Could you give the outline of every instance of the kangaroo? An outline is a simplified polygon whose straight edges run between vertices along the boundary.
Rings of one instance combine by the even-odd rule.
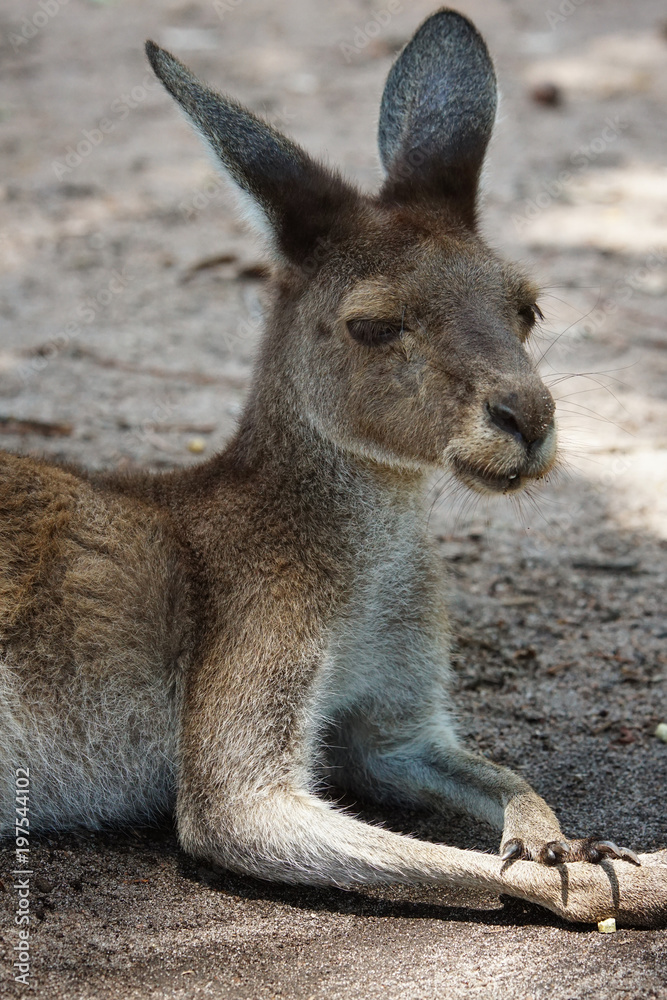
[[[449,625],[440,575],[426,532],[425,498],[433,471],[451,470],[470,489],[503,495],[545,476],[557,457],[554,405],[524,346],[540,313],[535,284],[486,245],[477,230],[477,186],[496,113],[496,76],[484,41],[467,18],[445,8],[427,19],[398,57],[387,78],[379,118],[379,147],[385,178],[378,195],[365,195],[246,109],[202,85],[175,57],[148,41],[149,62],[233,182],[272,259],[271,302],[262,346],[239,427],[223,453],[196,467],[163,474],[99,474],[5,453],[0,478],[0,744],[3,833],[13,832],[16,768],[29,769],[32,828],[133,824],[175,809],[180,844],[191,855],[264,879],[345,887],[396,882],[486,888],[540,904],[567,920],[592,922],[612,916],[630,925],[654,926],[667,915],[667,854],[636,854],[605,839],[566,839],[552,810],[520,776],[463,748],[456,734],[449,690]],[[466,811],[502,830],[499,856],[424,842],[364,823],[322,794],[328,785],[374,802]]]

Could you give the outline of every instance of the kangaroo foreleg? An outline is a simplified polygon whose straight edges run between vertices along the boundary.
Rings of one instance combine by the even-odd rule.
[[[621,848],[611,841],[593,837],[569,840],[563,834],[557,817],[547,804],[522,777],[511,770],[465,749],[458,744],[449,723],[443,722],[442,726],[432,725],[427,728],[444,733],[442,737],[425,740],[418,735],[413,739],[396,742],[388,735],[374,745],[367,735],[361,741],[349,732],[338,733],[339,755],[338,768],[329,770],[330,776],[352,791],[378,802],[395,803],[442,812],[455,809],[482,819],[502,831],[501,860],[523,859],[555,864],[565,860],[599,862],[606,857],[622,858],[638,865],[637,855],[627,848]]]

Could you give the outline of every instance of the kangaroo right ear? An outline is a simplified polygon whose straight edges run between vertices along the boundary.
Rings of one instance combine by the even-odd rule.
[[[336,220],[341,220],[343,206],[354,205],[357,195],[340,177],[310,158],[301,148],[246,109],[206,87],[175,57],[149,40],[146,44],[147,56],[158,78],[179,104],[191,123],[235,184],[250,222],[266,236],[277,256],[299,264],[325,241]]]
[[[474,223],[476,194],[481,167],[496,115],[497,91],[494,69],[484,41],[472,23],[456,11],[443,9],[429,17],[402,51],[389,73],[382,99],[379,124],[379,150],[387,175],[382,194],[389,200],[411,200],[424,197],[453,199],[466,222]]]

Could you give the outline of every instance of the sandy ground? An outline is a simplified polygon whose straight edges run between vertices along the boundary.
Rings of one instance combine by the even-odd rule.
[[[667,746],[652,735],[667,716],[667,489],[667,332],[665,318],[667,223],[664,122],[667,73],[665,10],[660,0],[628,4],[615,0],[470,0],[461,4],[488,37],[504,91],[500,122],[489,158],[484,229],[493,243],[530,264],[544,286],[545,325],[534,346],[557,398],[566,466],[531,502],[483,504],[436,483],[431,527],[450,577],[457,634],[458,705],[468,744],[522,772],[555,807],[570,834],[601,833],[642,851],[666,846]],[[379,96],[392,54],[433,7],[417,0],[371,22],[388,4],[338,0],[107,3],[4,0],[0,13],[2,175],[0,179],[0,444],[97,466],[173,466],[198,460],[188,447],[199,438],[207,455],[224,443],[238,414],[259,332],[262,285],[257,247],[237,222],[201,148],[148,73],[141,45],[148,35],[175,51],[201,75],[234,94],[368,187],[379,182],[374,137]],[[97,997],[469,998],[667,998],[667,931],[623,931],[607,936],[484,896],[415,890],[352,893],[287,889],[207,870],[179,853],[172,829],[104,835],[70,834],[34,840],[32,995],[70,1000]],[[496,850],[495,834],[460,818],[397,813],[373,818],[435,840]],[[16,899],[8,850],[1,882],[3,997],[27,992],[11,981]],[[545,83],[557,86],[557,104],[540,103],[531,95]]]

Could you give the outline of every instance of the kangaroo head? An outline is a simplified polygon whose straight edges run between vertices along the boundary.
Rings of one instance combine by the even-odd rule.
[[[556,451],[553,399],[537,373],[524,346],[538,315],[535,286],[514,266],[507,263],[485,244],[475,227],[478,180],[495,118],[497,100],[495,74],[485,43],[472,24],[455,11],[442,10],[428,18],[402,52],[388,75],[380,110],[379,149],[386,176],[379,195],[363,194],[249,111],[206,88],[175,58],[149,41],[146,51],[157,75],[184,110],[237,187],[255,225],[266,235],[275,264],[273,313],[266,332],[259,380],[296,406],[301,417],[332,442],[357,455],[406,468],[450,467],[468,487],[481,491],[514,491],[551,469]]]

